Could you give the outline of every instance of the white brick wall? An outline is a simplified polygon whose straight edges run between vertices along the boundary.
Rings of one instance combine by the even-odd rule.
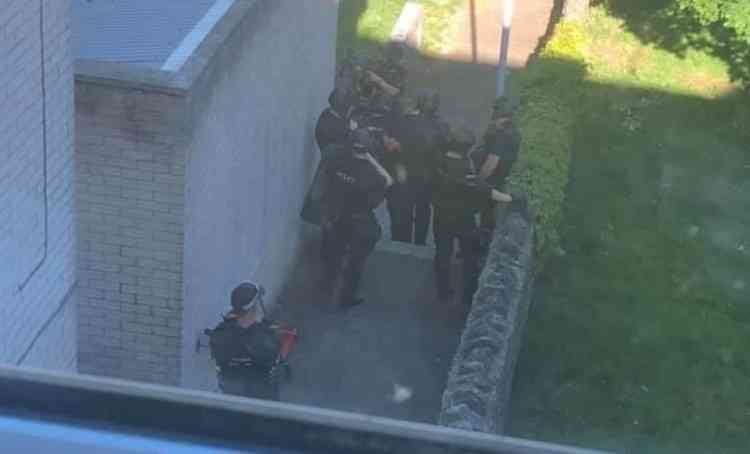
[[[76,83],[76,153],[78,173],[80,244],[79,265],[80,279],[79,368],[81,372],[176,385],[179,375],[180,322],[182,305],[182,257],[184,148],[170,119],[179,118],[185,98],[127,88],[81,82]]]
[[[75,363],[75,317],[76,305],[71,291],[75,281],[75,254],[73,150],[73,75],[70,32],[71,0],[0,0],[0,181],[0,362],[73,370]]]

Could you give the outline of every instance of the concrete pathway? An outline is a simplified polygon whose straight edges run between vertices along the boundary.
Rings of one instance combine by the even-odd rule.
[[[293,275],[280,312],[280,318],[299,328],[301,337],[291,361],[293,368],[293,380],[282,388],[282,401],[422,422],[434,423],[438,415],[447,375],[465,320],[467,308],[457,302],[440,301],[436,299],[431,249],[400,245],[386,241],[381,243],[368,261],[361,289],[366,301],[363,305],[342,311],[329,295],[322,293],[317,287],[320,270],[316,241],[312,240],[301,256]]]
[[[377,212],[384,230],[384,237],[368,262],[360,292],[367,298],[364,305],[343,312],[336,307],[331,297],[319,291],[320,262],[318,256],[319,232],[307,226],[306,239],[276,317],[298,328],[301,336],[298,346],[290,359],[293,370],[293,379],[282,387],[282,401],[422,422],[434,423],[438,415],[447,374],[463,328],[468,308],[457,302],[440,301],[436,298],[431,249],[394,243],[387,240],[388,220],[383,206]],[[451,31],[453,38],[444,55],[418,56],[410,62],[410,88],[433,88],[441,92],[443,116],[451,122],[462,121],[479,131],[485,128],[494,96],[499,36],[499,0],[466,0],[465,6],[456,17]],[[519,0],[512,39],[511,63],[516,67],[524,65],[545,33],[554,0]],[[202,366],[195,386],[201,389],[216,390],[215,372],[206,350],[196,356]]]
[[[478,132],[483,131],[489,118],[495,93],[501,24],[501,0],[465,0],[464,5],[456,16],[448,32],[450,38],[442,53],[437,55],[421,55],[411,61],[409,84],[410,92],[417,88],[428,88],[436,90],[441,94],[443,115],[448,121],[464,123]],[[509,61],[512,68],[524,67],[546,33],[554,6],[554,0],[516,0],[510,44]]]

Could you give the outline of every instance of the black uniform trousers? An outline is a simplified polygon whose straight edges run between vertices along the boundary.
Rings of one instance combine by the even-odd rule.
[[[433,225],[436,247],[435,266],[438,290],[443,296],[451,291],[451,260],[454,250],[454,240],[458,239],[463,258],[462,269],[462,300],[469,305],[477,288],[480,268],[480,238],[473,212],[469,210],[459,213],[443,210],[436,205]]]
[[[381,236],[382,232],[373,212],[345,216],[328,225],[326,235],[327,252],[324,258],[324,264],[325,280],[333,285],[337,276],[341,272],[343,283],[341,293],[341,301],[346,303],[354,299],[361,279],[366,261]],[[348,253],[346,267],[341,271]]]
[[[395,241],[425,245],[431,216],[431,209],[432,189],[430,180],[425,177],[409,177],[406,182],[393,185],[387,195],[387,206],[391,223],[391,239]]]

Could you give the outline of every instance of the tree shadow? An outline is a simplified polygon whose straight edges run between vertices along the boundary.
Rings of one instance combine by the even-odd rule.
[[[646,446],[681,446],[688,450],[700,446],[733,448],[745,435],[727,418],[721,433],[692,425],[693,419],[672,418],[676,415],[714,416],[712,407],[704,414],[679,399],[696,391],[687,378],[695,367],[713,368],[709,352],[721,346],[708,339],[688,364],[680,350],[700,324],[706,310],[737,320],[750,319],[743,306],[723,304],[734,296],[718,279],[680,297],[684,304],[678,311],[684,326],[670,325],[662,339],[657,335],[653,349],[636,348],[620,339],[632,339],[645,324],[666,322],[658,309],[674,286],[667,269],[681,279],[690,279],[690,271],[704,267],[702,254],[710,252],[716,266],[737,267],[712,243],[698,249],[685,246],[679,230],[687,225],[731,218],[735,211],[750,212],[741,199],[725,205],[721,200],[724,194],[700,175],[717,176],[731,182],[742,181],[743,166],[750,165],[739,151],[750,137],[745,127],[750,121],[745,95],[739,89],[711,98],[588,80],[586,67],[577,61],[538,56],[532,63],[534,75],[512,82],[510,91],[524,111],[536,100],[527,94],[546,87],[548,106],[572,106],[576,128],[572,133],[572,157],[562,222],[562,241],[569,254],[553,259],[541,279],[516,377],[513,435],[608,449],[640,449]],[[486,126],[494,102],[496,66],[450,60],[414,50],[409,62],[408,91],[429,87],[441,93],[441,113],[450,123],[466,123],[480,133]],[[639,27],[633,30],[643,39],[679,53],[699,44],[710,50],[713,43],[694,38],[687,44],[679,39],[679,29]],[[650,372],[666,374],[665,391],[623,410],[615,383],[627,388],[645,377],[657,383],[663,378]],[[609,367],[613,354],[621,358],[609,384],[582,385],[584,390],[568,400],[558,400],[562,380],[582,379],[591,371]],[[600,253],[608,238],[602,235],[613,218],[638,226],[630,244],[620,244],[617,265]],[[555,117],[539,111],[547,126],[531,133],[556,139]],[[551,167],[541,159],[529,171],[543,179],[550,178]],[[635,26],[637,10],[623,7],[615,12]],[[640,426],[624,428],[625,421],[639,411],[651,416],[640,419]],[[648,320],[620,313],[633,302]],[[676,169],[684,169],[695,178],[669,182]],[[363,376],[357,386],[365,386],[378,375]],[[619,267],[626,278],[605,274]],[[723,303],[699,305],[694,297]],[[665,196],[664,189],[668,183],[678,192]],[[723,393],[709,381],[699,385]],[[612,159],[605,153],[614,149],[620,153]],[[369,48],[381,47],[383,43],[367,42]],[[740,217],[738,221],[750,227],[750,220]],[[658,365],[671,363],[670,372]],[[725,396],[722,405],[732,401],[732,396]],[[721,157],[715,151],[732,150]],[[658,5],[670,4],[670,0],[659,0]],[[664,276],[664,282],[648,286]]]
[[[740,41],[734,33],[720,26],[704,26],[688,12],[679,8],[677,0],[598,0],[598,4],[605,6],[612,15],[622,19],[629,30],[645,43],[654,45],[683,57],[692,49],[702,51],[720,59],[729,66],[731,79],[742,82],[746,85],[750,82],[750,46]]]
[[[358,25],[361,17],[367,11],[368,5],[368,0],[347,0],[339,3],[337,39],[337,59],[342,58],[348,49],[355,47],[360,40],[357,35]]]

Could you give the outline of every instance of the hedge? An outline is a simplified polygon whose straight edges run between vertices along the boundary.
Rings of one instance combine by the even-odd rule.
[[[583,97],[582,82],[586,74],[585,52],[588,41],[583,26],[577,23],[562,21],[557,27],[552,37],[540,54],[530,62],[526,69],[518,74],[515,83],[520,91],[520,102],[516,115],[522,140],[519,156],[509,179],[511,190],[526,193],[536,222],[538,263],[542,263],[549,254],[559,249],[559,239],[558,228],[562,220],[564,199],[569,177],[573,138],[577,112]]]

